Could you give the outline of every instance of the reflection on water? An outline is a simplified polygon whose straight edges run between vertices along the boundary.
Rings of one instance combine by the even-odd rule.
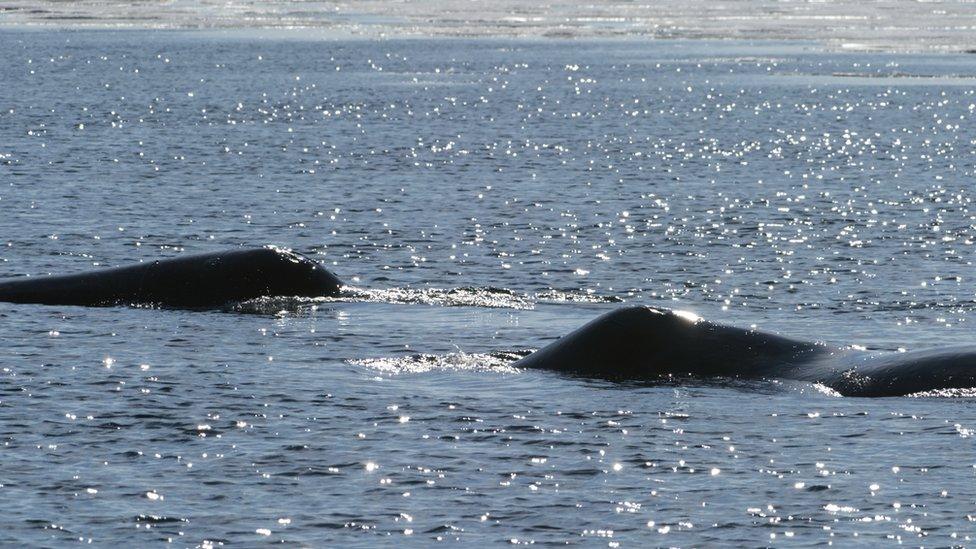
[[[11,544],[118,543],[360,545],[439,542],[665,545],[812,543],[966,545],[976,536],[972,393],[946,398],[852,399],[797,382],[716,380],[659,384],[617,384],[510,368],[524,350],[540,347],[622,302],[682,309],[716,322],[756,327],[800,338],[889,350],[970,343],[976,299],[972,195],[976,57],[827,53],[796,43],[454,40],[334,41],[299,35],[258,38],[246,33],[4,31],[0,109],[0,276],[68,272],[241,245],[280,244],[316,256],[350,285],[338,299],[264,299],[214,311],[0,305],[0,426],[5,539]]]
[[[49,0],[22,0],[0,7],[0,24],[68,28],[207,28],[260,29],[265,32],[301,30],[329,37],[491,37],[569,39],[580,38],[727,39],[798,40],[822,41],[839,50],[928,51],[973,52],[971,21],[976,14],[976,6],[965,0],[941,0],[937,3],[894,0],[869,3],[853,0],[808,3],[759,0],[659,0],[641,3],[617,0],[592,3],[567,0],[527,3],[516,0],[471,0],[461,3],[446,1],[402,2],[378,0],[363,2],[274,0],[270,1],[239,0],[234,3],[178,0],[162,3],[109,3],[87,0],[60,2]]]

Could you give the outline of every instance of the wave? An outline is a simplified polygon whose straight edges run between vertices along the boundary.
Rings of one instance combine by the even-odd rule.
[[[971,399],[976,398],[976,387],[971,388],[949,388],[918,392],[906,395],[911,398],[964,398]]]
[[[345,286],[337,297],[263,297],[232,304],[226,309],[233,312],[257,314],[277,314],[300,313],[314,310],[317,305],[328,303],[357,302],[401,304],[416,304],[453,307],[503,308],[521,310],[532,310],[539,303],[614,303],[624,301],[617,296],[603,296],[591,292],[577,291],[548,290],[534,293],[522,293],[503,288],[491,287],[427,288],[395,288],[373,289]]]
[[[530,354],[533,350],[506,350],[489,353],[466,353],[462,351],[444,354],[429,354],[421,353],[396,357],[380,357],[345,360],[348,364],[364,367],[389,376],[418,374],[447,371],[462,372],[485,372],[499,374],[519,374],[523,370],[512,365],[518,360]],[[803,393],[810,391],[820,396],[839,398],[844,397],[841,393],[823,383],[809,383],[793,380],[770,379],[748,380],[737,378],[708,378],[689,376],[664,376],[657,380],[648,380],[613,383],[619,387],[677,386],[700,387],[725,387],[731,389],[776,393],[792,391]],[[915,393],[906,396],[914,398],[976,398],[976,388],[950,388]]]
[[[416,354],[399,357],[384,357],[346,360],[350,364],[365,367],[386,375],[414,374],[425,373],[433,371],[444,371],[487,372],[509,374],[514,374],[521,371],[511,365],[515,361],[531,351],[500,351],[488,354],[472,354],[460,352],[439,355],[431,354]]]

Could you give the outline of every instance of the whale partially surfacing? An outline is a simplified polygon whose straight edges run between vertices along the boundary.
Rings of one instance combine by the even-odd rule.
[[[37,304],[97,306],[135,304],[148,304],[172,307],[203,308],[267,296],[338,296],[342,284],[337,277],[314,260],[297,253],[273,247],[264,247],[203,254],[152,261],[124,267],[101,269],[70,275],[23,277],[0,280],[0,301]]]
[[[772,378],[791,379],[821,384],[847,396],[897,396],[944,389],[976,387],[976,346],[902,353],[871,353],[831,347],[822,343],[805,342],[767,333],[720,325],[668,310],[639,306],[622,308],[603,315],[545,347],[516,362],[514,367],[554,370],[577,375],[614,380],[656,380],[669,376],[720,377],[754,379]]]
[[[869,353],[713,323],[685,313],[634,305],[609,312],[513,364],[515,368],[544,369],[609,380],[655,380],[676,376],[715,377],[749,379],[790,379],[814,383],[846,396],[895,396],[976,388],[976,346],[925,350],[903,353]],[[268,247],[187,256],[68,275],[0,279],[0,302],[87,306],[132,305],[155,305],[167,307],[205,308],[268,297],[338,297],[343,286],[339,279],[316,261],[288,250]]]
[[[853,353],[825,365],[833,368],[834,374],[829,380],[829,386],[843,395],[872,397],[943,393],[947,390],[976,388],[976,346],[959,346],[940,349],[929,349],[900,353]],[[958,393],[964,396],[972,391]]]

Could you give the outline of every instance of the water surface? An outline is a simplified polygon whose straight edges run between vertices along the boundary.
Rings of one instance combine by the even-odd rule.
[[[969,545],[976,534],[976,463],[972,398],[841,399],[806,383],[717,381],[667,385],[615,384],[511,369],[511,351],[534,349],[620,303],[688,309],[711,320],[837,344],[891,350],[971,343],[976,294],[973,276],[976,57],[961,55],[837,54],[803,42],[476,40],[327,40],[307,33],[3,31],[0,103],[0,271],[4,277],[70,272],[244,245],[286,245],[324,262],[350,285],[341,300],[268,299],[209,312],[0,304],[4,327],[0,349],[0,493],[6,504],[1,539],[10,544],[173,542],[181,546],[285,542],[321,546],[436,542],[657,545],[866,544]]]

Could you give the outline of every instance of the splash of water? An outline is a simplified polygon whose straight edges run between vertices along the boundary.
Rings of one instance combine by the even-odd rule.
[[[955,388],[939,389],[914,393],[906,396],[913,398],[976,398],[976,387],[971,388]]]
[[[322,303],[351,302],[402,304],[414,304],[453,307],[505,308],[519,310],[533,310],[538,303],[582,302],[589,303],[601,303],[622,302],[620,298],[612,296],[603,296],[590,292],[579,292],[552,290],[532,294],[516,292],[505,288],[486,287],[432,288],[384,288],[372,289],[344,286],[339,296],[314,298],[285,296],[262,297],[230,305],[227,309],[233,312],[269,315],[309,312]]]
[[[521,351],[506,351],[487,354],[471,354],[460,352],[439,355],[429,354],[416,354],[399,357],[384,357],[348,360],[347,363],[372,369],[384,375],[417,374],[438,371],[490,372],[494,373],[511,374],[519,373],[519,369],[510,365],[516,360],[528,353]]]

